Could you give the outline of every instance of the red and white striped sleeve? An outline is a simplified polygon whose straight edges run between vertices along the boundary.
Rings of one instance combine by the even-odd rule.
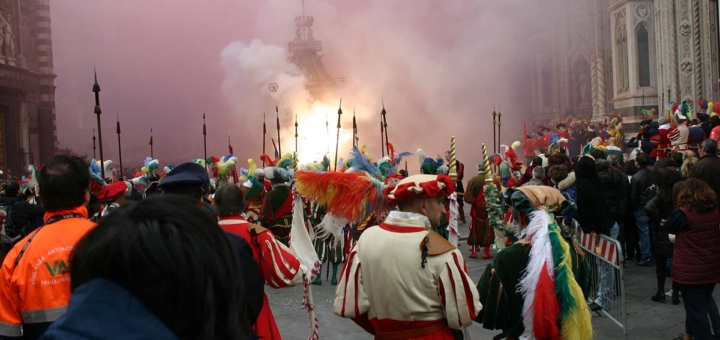
[[[337,285],[334,302],[333,311],[336,315],[346,318],[356,318],[368,312],[369,308],[369,302],[362,283],[361,268],[361,264],[357,252],[360,241],[355,243],[345,262]]]
[[[446,261],[445,266],[439,277],[439,290],[447,321],[450,328],[455,329],[459,329],[470,326],[475,318],[482,308],[479,298],[479,294],[475,285],[467,272],[467,266],[462,255],[459,250],[456,249],[451,252]]]
[[[282,288],[301,283],[303,278],[299,260],[297,258],[288,247],[278,241],[269,230],[258,234],[257,239],[260,246],[261,256],[259,263],[264,277],[269,285],[274,288]]]

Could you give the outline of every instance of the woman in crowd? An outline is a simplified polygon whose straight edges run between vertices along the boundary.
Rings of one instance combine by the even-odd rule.
[[[711,308],[714,303],[712,294],[717,282],[720,282],[720,250],[720,229],[718,225],[720,214],[716,205],[716,194],[708,184],[702,180],[691,178],[679,186],[676,201],[677,208],[671,213],[666,222],[668,232],[676,235],[673,259],[673,281],[677,283],[682,294],[686,315],[686,332],[698,340],[713,339],[709,317]]]
[[[147,199],[143,203],[120,209],[105,218],[78,243],[70,260],[72,297],[67,312],[49,328],[42,339],[253,339],[251,327],[254,321],[248,315],[243,280],[238,258],[225,234],[213,219],[184,196],[162,196]]]
[[[674,167],[666,167],[655,171],[655,184],[657,188],[657,194],[645,205],[645,210],[652,223],[656,228],[656,241],[654,246],[656,262],[657,292],[651,299],[657,302],[665,302],[666,298],[665,293],[665,284],[668,259],[672,259],[673,255],[673,245],[669,238],[666,226],[660,222],[667,219],[674,208],[673,201],[673,186],[682,179]],[[672,303],[675,305],[679,304],[678,291],[675,281],[673,282],[672,299]]]

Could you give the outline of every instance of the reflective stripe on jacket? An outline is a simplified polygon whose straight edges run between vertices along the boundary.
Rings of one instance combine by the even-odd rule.
[[[23,336],[22,324],[30,324],[49,323],[59,318],[66,310],[71,295],[70,288],[69,257],[75,245],[95,224],[87,219],[87,211],[84,206],[71,210],[45,213],[44,222],[54,217],[79,215],[84,218],[75,217],[65,218],[44,226],[19,241],[7,255],[0,270],[0,336]],[[22,251],[22,255],[19,261],[16,260]]]

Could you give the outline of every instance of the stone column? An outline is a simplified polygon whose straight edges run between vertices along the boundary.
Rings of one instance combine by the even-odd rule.
[[[19,102],[16,109],[18,116],[18,145],[20,152],[20,156],[23,163],[22,166],[24,171],[30,163],[29,155],[31,151],[30,148],[29,132],[28,115],[28,105],[24,102]]]
[[[40,97],[37,114],[38,126],[38,133],[40,141],[40,150],[37,151],[38,155],[35,156],[36,162],[42,162],[53,156],[57,149],[57,141],[55,107],[55,102],[54,97],[55,89],[54,78],[56,77],[53,70],[52,37],[50,13],[50,0],[34,0],[35,27],[37,44],[39,73],[41,72],[39,92]]]
[[[605,55],[604,48],[605,40],[603,34],[603,15],[605,8],[603,0],[594,0],[593,13],[593,48],[591,60],[592,83],[593,119],[605,116],[607,114],[606,95],[605,66]]]

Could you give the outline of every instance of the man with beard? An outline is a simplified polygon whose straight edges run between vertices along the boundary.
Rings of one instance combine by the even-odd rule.
[[[395,186],[385,190],[385,197],[391,205],[397,206],[379,226],[366,229],[352,249],[341,274],[335,296],[333,311],[336,315],[351,319],[377,339],[455,339],[455,335],[470,324],[482,308],[477,291],[466,269],[466,265],[461,252],[435,232],[430,231],[431,227],[439,225],[441,216],[445,211],[443,202],[446,197],[455,191],[455,182],[447,175],[415,175],[402,180]]]

